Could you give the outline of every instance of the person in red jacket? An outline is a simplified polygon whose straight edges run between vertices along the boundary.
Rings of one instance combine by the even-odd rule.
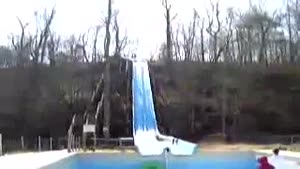
[[[269,163],[267,157],[262,157],[259,159],[260,167],[259,169],[275,169],[275,167],[270,164]]]

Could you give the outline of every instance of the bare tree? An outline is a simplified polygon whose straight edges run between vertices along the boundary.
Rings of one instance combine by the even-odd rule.
[[[48,52],[48,58],[50,63],[50,67],[54,67],[56,64],[56,56],[61,43],[61,38],[59,36],[55,36],[55,34],[54,33],[50,33],[50,35],[49,40],[47,44]]]
[[[228,10],[228,14],[226,18],[226,23],[227,27],[225,31],[225,39],[223,43],[224,43],[222,47],[220,48],[224,48],[223,57],[224,55],[224,62],[231,62],[233,59],[233,54],[234,48],[232,49],[231,50],[230,45],[233,43],[230,43],[232,39],[233,33],[232,23],[234,18],[234,13],[232,8],[229,8]]]
[[[61,60],[61,62],[66,62],[64,63],[70,62],[74,62],[72,63],[79,62],[80,62],[81,58],[78,58],[77,54],[76,45],[78,44],[77,39],[75,36],[76,35],[72,35],[67,39],[65,39],[63,43],[64,49],[64,51],[63,56],[59,56],[63,58],[60,58]]]
[[[180,26],[179,25],[177,29],[175,34],[173,31],[172,35],[174,50],[175,60],[178,61],[182,58],[181,51],[181,43],[179,39]]]
[[[4,46],[0,46],[0,68],[7,68],[16,66],[16,56],[12,50],[8,47]]]
[[[207,33],[210,35],[212,43],[212,52],[213,56],[210,57],[212,62],[217,62],[219,59],[221,55],[223,49],[222,48],[218,50],[218,36],[221,30],[221,22],[219,17],[220,13],[219,9],[219,5],[217,2],[216,5],[215,5],[211,3],[211,14],[207,13],[208,21],[208,26],[206,29]],[[216,19],[216,24],[215,22]],[[214,18],[215,16],[215,20]],[[217,28],[214,28],[215,27]]]
[[[235,60],[239,62],[239,64],[247,64],[247,62],[248,62],[252,63],[254,59],[253,57],[255,49],[253,49],[255,45],[256,44],[253,44],[256,38],[255,35],[257,31],[252,23],[247,21],[246,16],[249,14],[247,13],[239,13],[238,15],[239,17],[235,26],[235,39],[237,47],[237,52]]]
[[[105,24],[106,30],[104,42],[104,56],[107,60],[108,59],[110,55],[110,51],[111,35],[110,29],[112,17],[112,1],[110,0],[108,0],[108,14],[105,20]]]
[[[247,46],[248,50],[248,54],[249,62],[251,63],[253,62],[253,58],[252,45],[253,41],[252,38],[253,40],[252,35],[252,28],[253,30],[252,26],[248,26],[247,29],[247,44],[248,44]]]
[[[265,57],[266,53],[267,37],[268,33],[271,28],[273,23],[272,20],[269,20],[267,24],[265,26],[265,23],[263,22],[258,23],[260,28],[261,34],[261,47],[259,51],[259,59],[258,59],[261,64],[265,59],[265,62],[267,62],[267,59]]]
[[[32,39],[33,39],[32,48],[32,54],[31,52],[32,59],[34,64],[38,64],[40,58],[40,63],[43,63],[44,61],[45,54],[47,45],[47,41],[49,37],[50,29],[55,13],[55,8],[53,8],[50,14],[50,16],[47,16],[47,14],[45,10],[44,17],[44,22],[45,22],[44,26],[40,31],[37,27],[36,34]],[[38,20],[37,18],[37,25],[38,24],[40,24]],[[37,16],[37,12],[35,15]]]
[[[211,52],[212,56],[210,56],[210,61],[215,63],[218,62],[222,54],[224,54],[224,50],[229,47],[230,41],[232,37],[233,32],[232,29],[233,16],[232,11],[231,13],[229,9],[228,15],[226,18],[226,23],[227,29],[223,30],[222,29],[222,24],[220,20],[220,16],[219,5],[217,2],[215,5],[211,3],[211,9],[212,13],[211,14],[207,13],[208,19],[208,26],[206,29],[207,32],[210,36],[210,41],[212,44],[212,50]]]
[[[196,31],[196,27],[198,24],[198,15],[196,11],[194,10],[193,20],[192,21],[189,26],[187,32],[184,27],[185,26],[182,26],[183,42],[184,58],[185,61],[191,61],[193,58],[193,52],[195,43]]]
[[[120,52],[120,38],[119,36],[120,32],[118,22],[118,12],[115,14],[114,23],[115,39],[115,52],[114,56],[116,57],[120,57],[121,53]]]
[[[17,19],[19,23],[21,30],[21,34],[18,39],[17,37],[13,35],[11,39],[12,43],[12,44],[14,48],[17,53],[17,67],[24,66],[28,56],[26,56],[26,53],[30,52],[31,39],[26,39],[25,31],[29,23],[23,24],[23,22],[17,16]]]
[[[166,27],[166,35],[167,43],[166,41],[167,49],[167,60],[170,61],[171,61],[173,56],[171,55],[173,55],[172,44],[172,38],[171,40],[172,33],[171,22],[176,18],[176,14],[175,16],[171,18],[170,14],[171,8],[171,4],[168,3],[168,0],[162,0],[162,5],[164,6],[165,10]]]
[[[296,61],[297,60],[299,56],[298,57],[299,53],[299,48],[298,50],[299,46],[299,30],[300,26],[299,28],[300,23],[298,22],[300,22],[299,18],[300,14],[299,7],[299,0],[295,0],[295,4],[294,15],[293,14],[294,18],[295,26],[294,30],[295,34],[294,36],[296,40],[295,41],[295,57],[297,57],[293,59]]]
[[[286,21],[288,31],[289,39],[289,60],[291,63],[295,63],[298,58],[299,39],[299,35],[298,32],[300,28],[300,20],[299,18],[300,14],[299,5],[299,1],[297,0],[293,1],[287,1]]]
[[[115,49],[114,56],[117,57],[121,57],[121,54],[123,50],[124,50],[128,43],[128,37],[125,35],[121,40],[120,37],[120,28],[118,22],[118,11],[115,15],[114,19],[114,23],[115,39]]]
[[[252,34],[249,35],[247,34],[251,32],[246,33],[247,30],[249,30],[249,27],[247,26],[245,27],[240,27],[236,29],[236,38],[238,49],[237,57],[237,61],[238,61],[240,65],[247,64],[247,63],[249,59],[251,63],[252,53],[253,48],[249,49],[248,48],[250,45],[251,47],[253,42],[251,41],[249,41],[249,39],[251,40],[252,36]],[[247,57],[248,55],[248,59]]]
[[[88,45],[88,39],[86,38],[87,36],[86,34],[82,34],[77,37],[73,34],[62,42],[59,43],[62,45],[63,49],[64,50],[60,51],[55,60],[61,63],[88,63],[90,62],[88,53],[86,49],[86,48]],[[58,48],[60,46],[59,44]]]
[[[97,62],[97,45],[99,32],[101,28],[102,27],[98,25],[97,27],[96,25],[96,27],[93,43],[93,51],[92,58],[92,62]]]
[[[86,49],[87,44],[88,40],[87,36],[85,35],[87,34],[83,34],[79,36],[78,43],[76,45],[76,50],[81,50],[82,54],[82,56],[83,56],[86,63],[89,63],[89,59]]]
[[[204,24],[205,20],[203,18],[202,21],[200,29],[200,38],[201,50],[201,54],[202,62],[205,62],[205,56],[204,41]]]
[[[159,49],[158,60],[164,60],[167,54],[167,48],[165,43],[161,44],[161,45]]]
[[[291,10],[289,4],[287,4],[287,23],[289,38],[289,58],[291,63],[295,62],[294,61],[294,57],[293,46],[292,35],[292,31],[291,16]]]
[[[251,6],[250,10],[240,16],[240,23],[237,30],[238,32],[238,41],[239,51],[238,55],[240,59],[240,61],[245,63],[248,61],[252,62],[254,60],[253,57],[256,57],[258,62],[268,64],[270,59],[270,54],[273,55],[271,48],[273,48],[271,42],[272,40],[270,39],[276,31],[276,29],[280,24],[280,18],[276,11],[274,12],[272,16],[269,16],[267,12],[262,10],[261,7]]]

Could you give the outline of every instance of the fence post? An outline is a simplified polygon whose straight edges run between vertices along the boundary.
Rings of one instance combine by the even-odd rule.
[[[78,152],[80,148],[80,141],[79,143],[80,136],[78,136],[77,138],[76,145],[77,143]]]
[[[79,148],[78,141],[78,136],[75,137],[75,143],[76,149],[78,152]]]
[[[73,135],[71,135],[70,138],[70,148],[72,152],[73,150]]]
[[[77,142],[78,146],[78,150],[80,150],[81,147],[80,142],[80,136],[78,136]]]
[[[119,147],[122,147],[122,138],[119,138]]]
[[[38,136],[38,150],[40,153],[41,149],[41,138],[42,137]]]
[[[291,136],[291,146],[294,142],[294,138],[295,137]]]
[[[77,150],[78,152],[80,148],[80,143],[79,138],[80,140],[79,135],[76,140]]]
[[[86,133],[84,131],[83,136],[83,141],[82,139],[83,145],[83,150],[86,151]]]
[[[77,151],[77,144],[76,139],[77,139],[75,135],[74,134],[73,141],[74,147],[74,151]]]
[[[75,135],[72,135],[72,149],[74,152],[75,148]]]
[[[82,145],[81,140],[82,140],[80,135],[78,139],[79,149],[83,148],[82,147]]]
[[[3,153],[3,152],[2,149],[3,151],[2,146],[2,134],[0,132],[0,157]]]
[[[54,138],[50,137],[50,151],[54,150],[53,149],[53,146],[52,141],[53,143],[53,139]]]
[[[21,149],[24,150],[25,148],[24,140],[24,136],[21,136]]]
[[[70,137],[70,150],[72,153],[73,149],[73,134],[71,134]]]
[[[94,137],[94,141],[93,144],[94,142],[93,146],[95,150],[97,146],[97,142],[96,133],[95,132],[93,133]]]
[[[71,152],[71,137],[68,133],[68,138],[67,142],[68,140],[68,146],[67,144],[68,148],[68,152]]]

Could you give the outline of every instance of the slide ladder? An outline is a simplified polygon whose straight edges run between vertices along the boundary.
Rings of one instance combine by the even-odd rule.
[[[133,113],[133,131],[134,143],[138,150],[140,154],[146,156],[157,155],[161,155],[165,150],[169,150],[170,153],[174,155],[191,155],[196,151],[197,145],[193,143],[176,138],[172,136],[167,136],[160,134],[157,125],[156,117],[155,113],[153,100],[148,64],[146,61],[133,61],[132,66],[133,66],[132,73],[132,81]]]

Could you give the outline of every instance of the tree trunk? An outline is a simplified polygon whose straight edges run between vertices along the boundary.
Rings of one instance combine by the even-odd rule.
[[[288,22],[287,25],[288,23],[287,27],[288,26],[289,42],[289,59],[290,63],[294,63],[294,58],[293,47],[292,38],[292,34],[291,19],[291,13],[289,5],[288,6],[288,17],[287,15],[288,19],[287,17]]]
[[[215,33],[213,37],[213,61],[214,63],[217,59],[217,54],[218,56],[217,51],[217,33]]]
[[[103,133],[105,138],[109,138],[110,136],[110,116],[111,111],[110,104],[110,99],[111,91],[110,93],[111,85],[110,68],[110,64],[109,60],[106,61],[105,70],[104,79],[105,83],[104,88],[104,116]]]
[[[238,51],[237,52],[237,56],[236,60],[239,62],[241,63],[239,64],[242,64],[241,59],[241,47],[240,42],[239,31],[237,28],[236,32],[236,36],[237,46]]]
[[[249,62],[252,63],[253,61],[252,46],[252,34],[250,29],[252,28],[247,28],[248,42],[248,48]]]
[[[110,32],[110,28],[112,13],[112,4],[111,0],[108,0],[108,14],[106,26],[106,33],[104,46],[105,50],[105,54],[104,55],[106,59],[105,69],[104,78],[104,94],[103,92],[104,98],[104,116],[103,129],[103,133],[105,138],[109,138],[110,136],[110,118],[111,114],[110,103],[110,97],[111,93],[110,92],[111,86],[110,67],[109,50],[111,37]]]
[[[195,114],[194,107],[192,107],[191,116],[191,133],[194,134],[195,130]]]
[[[170,21],[171,23],[170,18],[170,8],[166,8],[166,20],[167,26],[166,30],[167,40],[167,58],[169,63],[172,59],[172,49],[171,34],[171,26]]]
[[[232,51],[231,62],[234,62],[235,56],[236,58],[235,47],[235,43],[233,39],[231,41],[231,49]],[[233,36],[233,35],[232,34],[232,36]]]
[[[222,132],[223,136],[226,136],[226,118],[227,104],[226,106],[227,100],[226,101],[227,97],[227,94],[225,85],[223,83],[222,91],[223,89],[222,94],[222,98],[223,96],[222,101],[222,116],[221,114],[222,120]]]
[[[204,42],[204,35],[203,31],[204,27],[202,24],[201,33],[201,50],[202,62],[205,62],[205,57]]]
[[[300,1],[296,0],[295,9],[296,7],[296,17],[295,15],[296,19],[295,17],[296,23],[296,25],[295,38],[296,39],[294,51],[295,53],[294,58],[294,62],[297,62],[298,58],[298,51],[299,45],[298,32],[299,28],[298,30],[299,22],[298,24],[299,20],[299,17],[298,19],[299,15],[299,11],[298,8],[299,2]]]
[[[259,52],[259,63],[262,63],[265,59],[266,61],[265,54],[266,38],[266,33],[264,32],[266,32],[263,25],[261,25],[261,46]]]

